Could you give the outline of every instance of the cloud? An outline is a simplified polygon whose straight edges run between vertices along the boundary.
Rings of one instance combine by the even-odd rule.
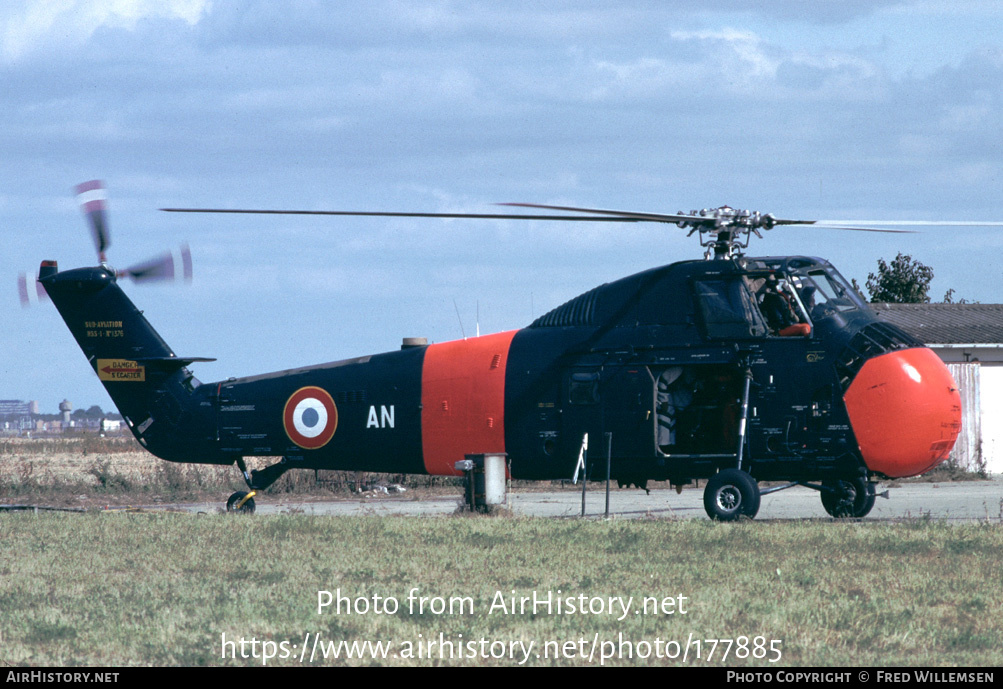
[[[713,30],[673,31],[669,34],[670,42],[662,46],[658,54],[637,57],[630,61],[594,60],[593,65],[596,85],[591,94],[596,100],[627,97],[662,100],[668,97],[705,101],[708,97],[717,100],[739,97],[775,95],[775,89],[791,74],[791,66],[803,63],[813,70],[830,72],[848,58],[828,59],[812,56],[797,56],[763,38],[753,31],[727,27]]]
[[[768,55],[764,49],[764,42],[754,32],[729,28],[719,30],[681,31],[672,31],[671,38],[681,41],[700,41],[711,45],[725,47],[717,56],[727,65],[738,66],[747,77],[774,77],[779,61],[775,56]]]
[[[48,0],[44,2],[33,2],[26,0],[5,9],[2,15],[2,33],[0,37],[0,49],[6,61],[14,61],[34,51],[59,45],[79,45],[86,42],[96,31],[103,27],[133,31],[140,21],[151,19],[183,20],[190,25],[197,24],[210,7],[210,0]]]
[[[752,14],[761,14],[775,20],[801,22],[807,24],[844,24],[859,18],[871,15],[886,7],[895,8],[905,5],[915,5],[905,0],[816,0],[812,2],[801,0],[773,0],[761,3],[750,3],[745,0],[706,0],[700,4],[700,10],[707,12],[742,12]]]

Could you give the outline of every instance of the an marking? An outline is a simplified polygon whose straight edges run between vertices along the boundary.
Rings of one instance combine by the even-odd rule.
[[[394,405],[380,405],[380,411],[378,416],[375,404],[371,405],[368,416],[366,428],[394,428],[395,422],[395,410]]]
[[[338,415],[337,408],[330,394],[321,388],[313,386],[308,386],[299,389],[290,396],[285,405],[283,413],[283,425],[288,437],[298,446],[305,449],[318,449],[328,443],[335,433],[338,423]]]
[[[145,381],[145,366],[139,365],[136,361],[117,359],[97,359],[97,370],[100,380],[104,381],[125,382],[141,382]]]

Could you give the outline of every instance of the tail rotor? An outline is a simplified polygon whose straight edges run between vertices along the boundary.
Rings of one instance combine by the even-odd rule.
[[[118,278],[128,278],[137,283],[166,282],[190,282],[192,278],[192,262],[190,250],[186,243],[178,248],[124,269],[114,271]],[[107,195],[105,183],[100,180],[91,180],[74,186],[74,190],[81,209],[89,224],[99,263],[110,270],[107,261],[107,251],[111,244],[107,210]],[[27,307],[47,298],[44,288],[38,281],[36,271],[19,273],[18,282],[18,292],[22,306]]]

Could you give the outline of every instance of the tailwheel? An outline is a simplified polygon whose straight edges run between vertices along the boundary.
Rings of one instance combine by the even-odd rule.
[[[869,482],[863,477],[857,477],[846,480],[824,481],[821,496],[821,501],[826,512],[835,518],[861,518],[867,515],[874,506],[876,497],[873,483]]]
[[[239,491],[232,494],[227,501],[226,506],[227,512],[252,514],[255,510],[255,502],[253,498],[257,491],[246,492],[244,491]]]
[[[719,521],[733,521],[743,517],[754,518],[760,507],[761,498],[757,483],[749,473],[729,467],[709,479],[704,492],[704,504],[706,512],[711,519]]]

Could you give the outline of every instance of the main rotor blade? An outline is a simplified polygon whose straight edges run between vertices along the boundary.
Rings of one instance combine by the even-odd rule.
[[[264,209],[223,209],[201,208],[161,208],[160,211],[182,213],[252,214],[281,215],[311,215],[389,217],[443,218],[472,219],[519,219],[542,220],[593,221],[620,222],[635,222],[642,218],[614,217],[601,217],[546,215],[466,213],[389,212],[357,211],[276,210]]]
[[[896,226],[934,226],[957,227],[1003,227],[1003,221],[947,221],[887,220],[820,220],[815,223],[839,229],[846,229],[846,226],[867,225]]]
[[[552,220],[594,222],[643,222],[684,223],[692,227],[699,225],[714,226],[718,220],[717,216],[684,213],[670,214],[627,211],[607,209],[513,202],[496,204],[502,206],[532,208],[579,213],[583,215],[557,215],[469,213],[393,212],[371,211],[338,211],[204,208],[160,208],[161,211],[183,213],[294,215],[316,215],[339,216],[478,219]],[[1002,222],[907,221],[804,220],[773,218],[773,225],[810,225],[820,228],[848,231],[890,233],[915,233],[915,230],[887,229],[880,227],[865,227],[861,225],[897,226],[1003,226]]]
[[[613,216],[628,220],[676,223],[683,221],[698,221],[702,218],[698,216],[679,214],[666,214],[615,210],[549,205],[529,203],[502,203],[497,205],[557,210]]]
[[[810,224],[820,229],[827,229],[845,231],[872,232],[881,233],[918,233],[914,230],[908,230],[886,229],[874,228],[854,227],[843,225],[835,225],[829,224],[824,221],[816,221],[814,222],[803,222],[798,224]]]

